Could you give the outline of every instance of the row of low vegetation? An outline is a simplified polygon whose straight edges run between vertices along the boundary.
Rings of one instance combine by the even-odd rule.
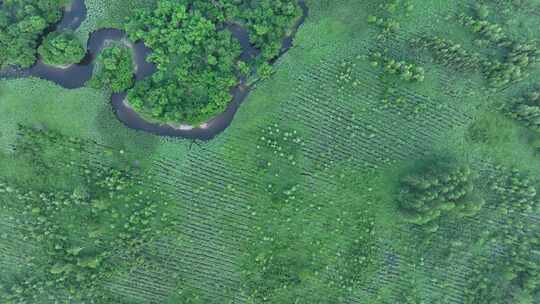
[[[421,294],[416,293],[418,286],[402,280],[388,283],[378,295],[373,303],[419,303],[423,302],[448,303],[456,301],[466,303],[535,303],[540,297],[540,243],[537,217],[539,211],[538,180],[516,170],[501,169],[489,189],[483,185],[493,178],[492,168],[485,164],[466,165],[446,160],[430,160],[407,174],[402,180],[397,202],[405,221],[416,227],[414,241],[401,257],[416,267],[420,266],[429,276],[429,289]],[[473,6],[472,16],[460,14],[456,17],[449,17],[447,21],[457,21],[475,37],[471,44],[443,37],[436,34],[431,35],[422,33],[412,40],[412,46],[429,51],[434,61],[456,71],[467,73],[479,72],[484,77],[486,86],[495,92],[530,79],[540,62],[540,50],[535,39],[516,38],[506,33],[498,16],[491,18],[491,5],[512,7],[511,14],[532,5],[529,1],[480,1],[486,4]],[[537,134],[540,121],[540,96],[537,89],[504,105],[504,112]],[[399,7],[407,1],[395,0],[380,6],[386,10],[377,16],[370,16],[368,22],[377,25],[381,30],[378,38],[383,41],[393,35],[398,35],[401,26],[395,14],[388,14],[388,7]],[[396,70],[372,58],[373,66],[382,66],[387,74],[396,74]],[[412,270],[405,270],[412,273],[411,280],[423,277]],[[479,167],[483,168],[482,172],[476,171]],[[393,48],[390,43],[385,48]],[[501,13],[494,10],[494,15]]]
[[[121,303],[106,288],[107,283],[132,269],[145,266],[145,248],[155,240],[172,236],[169,228],[176,226],[180,220],[168,215],[167,202],[170,198],[154,187],[151,180],[138,169],[129,166],[122,161],[122,151],[118,152],[119,160],[96,162],[96,158],[104,158],[99,151],[105,149],[104,156],[114,152],[88,141],[66,136],[56,132],[20,126],[14,159],[23,167],[30,164],[31,172],[28,179],[15,179],[2,175],[0,186],[0,206],[5,213],[16,216],[17,227],[30,227],[25,239],[42,252],[16,277],[0,276],[0,299],[5,302],[21,303],[45,296],[52,301],[84,301],[90,303]],[[313,193],[305,188],[305,178],[302,171],[304,141],[299,132],[273,124],[259,131],[253,161],[261,180],[253,180],[261,193],[253,204],[251,211],[262,219],[252,228],[254,233],[247,242],[240,260],[243,277],[242,291],[257,303],[338,303],[360,284],[364,284],[381,266],[374,211],[378,208],[376,195],[362,194],[355,188],[342,187],[323,193]],[[167,300],[172,303],[226,303],[226,299],[209,299],[198,290],[192,290],[179,279],[179,285]]]
[[[411,98],[405,95],[402,90],[398,88],[399,86],[410,85],[421,83],[425,80],[426,74],[424,68],[418,64],[403,60],[399,60],[384,52],[373,51],[370,56],[362,55],[357,55],[350,59],[343,60],[337,64],[337,69],[336,82],[338,91],[347,94],[358,91],[366,86],[364,76],[359,68],[360,65],[369,63],[371,67],[383,71],[378,77],[384,88],[378,97],[380,98],[380,108],[384,110],[391,108],[396,109],[402,114],[409,116],[417,116],[426,110],[427,106],[425,103],[411,102]]]
[[[0,299],[17,303],[45,295],[53,299],[113,301],[114,297],[103,288],[106,281],[121,272],[144,264],[143,246],[170,233],[167,228],[178,224],[176,219],[169,217],[163,209],[168,199],[149,187],[148,181],[119,164],[99,165],[84,158],[87,143],[55,133],[21,126],[16,161],[32,164],[32,168],[41,178],[24,182],[2,178],[0,193],[4,212],[18,216],[20,226],[31,227],[26,235],[28,241],[40,248],[42,253],[29,266],[33,275],[21,274],[21,280],[7,280],[0,282]],[[379,247],[381,233],[376,214],[383,201],[372,189],[367,176],[362,176],[358,185],[349,181],[350,175],[361,174],[353,170],[335,175],[337,187],[309,176],[302,169],[306,162],[302,150],[306,145],[300,132],[273,123],[257,132],[254,163],[259,178],[256,187],[262,192],[253,203],[251,211],[259,220],[253,227],[254,234],[248,239],[241,261],[243,293],[256,303],[341,303],[359,286],[365,286],[381,268],[383,255]],[[488,236],[503,246],[521,245],[493,262],[481,260],[470,277],[471,288],[467,290],[467,303],[494,303],[510,295],[516,299],[527,299],[538,293],[538,270],[528,253],[538,251],[538,240],[527,216],[539,210],[535,181],[516,172],[502,176],[494,182],[491,188],[498,201],[485,207],[475,188],[476,175],[471,168],[456,161],[435,158],[427,160],[404,174],[395,202],[407,222],[416,225],[429,234],[437,234],[440,220],[450,217],[461,218],[476,215],[482,206],[509,218]],[[181,285],[169,301],[183,301],[187,303],[207,303],[204,296]],[[411,303],[422,297],[414,293],[406,293],[406,299]],[[59,166],[57,156],[61,155],[68,166]],[[71,181],[64,186],[62,180]],[[49,184],[54,179],[57,185]]]
[[[2,277],[4,281],[0,282],[0,298],[3,303],[22,303],[44,297],[52,301],[81,301],[91,303],[112,303],[116,301],[104,286],[104,282],[144,262],[143,248],[157,238],[163,237],[169,226],[176,224],[176,219],[167,218],[167,214],[162,211],[167,199],[149,188],[150,179],[134,175],[132,170],[111,165],[97,165],[83,158],[85,141],[66,137],[53,131],[43,131],[21,126],[15,161],[30,164],[36,178],[24,181],[1,178],[0,191],[2,212],[16,216],[19,226],[26,227],[25,240],[35,246],[39,252],[27,266],[26,271],[18,273],[13,277]],[[62,180],[72,180],[66,185]],[[62,160],[68,163],[61,165]]]
[[[494,195],[490,206],[499,219],[484,237],[491,248],[486,257],[480,258],[467,279],[466,299],[465,303],[469,304],[506,303],[534,303],[540,296],[540,240],[538,236],[540,232],[540,228],[533,217],[540,209],[540,200],[537,194],[538,184],[536,179],[515,169],[511,170],[502,168],[491,183],[491,189]]]
[[[400,286],[376,298],[373,303],[449,303],[464,293],[466,303],[533,303],[538,297],[538,262],[532,259],[539,250],[537,226],[527,217],[538,210],[537,182],[518,173],[505,173],[488,192],[482,192],[476,166],[443,159],[429,160],[407,171],[394,189],[356,170],[362,164],[347,162],[346,175],[334,170],[337,163],[331,154],[326,161],[310,159],[314,143],[332,151],[333,142],[323,142],[304,129],[272,124],[260,129],[250,129],[242,141],[230,136],[239,163],[255,171],[247,170],[240,174],[248,190],[257,189],[245,201],[255,221],[248,227],[250,234],[240,258],[232,263],[242,271],[239,293],[253,303],[344,303],[366,290],[377,292],[380,286],[389,286],[398,270]],[[36,180],[19,182],[3,178],[0,187],[0,204],[6,212],[22,220],[16,225],[33,228],[27,238],[45,253],[31,265],[31,273],[0,282],[0,298],[6,302],[36,302],[36,298],[51,297],[52,301],[66,301],[60,294],[67,294],[78,302],[114,302],[103,286],[113,275],[144,263],[141,257],[142,243],[163,235],[163,225],[173,227],[175,219],[165,215],[160,208],[168,201],[159,195],[159,188],[147,189],[147,179],[131,176],[135,169],[81,159],[83,142],[55,133],[22,128],[16,160],[26,163],[36,174]],[[97,59],[96,74],[91,83],[94,87],[110,87],[112,91],[121,91],[133,86],[131,53],[124,46],[116,45],[103,51]],[[493,249],[488,258],[474,258],[473,271],[462,282],[458,264],[445,279],[443,260],[435,260],[435,265],[424,264],[424,257],[446,246],[461,253],[458,258],[476,254],[461,243],[462,239],[450,241],[448,226],[463,235],[481,236],[486,239],[476,245]],[[218,298],[207,290],[220,288],[194,274],[189,283],[179,280],[177,291],[170,295],[168,303],[227,303],[235,300]],[[386,54],[369,59],[372,63],[404,85],[410,85],[415,74],[422,75],[419,64],[397,60]],[[403,229],[400,234],[421,234],[434,241],[413,256],[401,255],[400,246],[421,247],[415,241],[402,245],[394,238],[381,234],[381,213],[390,218],[390,226]],[[537,103],[538,97],[533,93],[508,107],[509,114],[530,126],[535,126],[535,111],[528,109]],[[438,60],[473,70],[476,63],[456,60],[465,48],[444,39]],[[339,85],[362,86],[354,73],[360,63],[345,62],[340,66]],[[460,224],[489,219],[493,208],[503,221],[492,222],[493,234],[463,228]],[[350,149],[360,158],[368,150],[384,151],[380,144],[350,141]],[[194,190],[186,218],[198,210],[196,205],[218,193]],[[209,261],[214,251],[226,255],[220,248],[220,237],[211,240],[193,239],[208,249]],[[221,10],[212,4],[226,1],[198,2],[198,8],[218,15]],[[177,272],[182,262],[173,258],[162,266],[169,272]],[[388,206],[376,193],[382,187],[385,193],[397,192]],[[409,5],[407,1],[392,1],[384,8],[392,12],[398,4]],[[394,88],[382,91],[385,99],[393,98],[399,93]],[[448,293],[448,297],[430,301],[439,288]],[[210,180],[230,168],[220,167],[207,175]],[[148,296],[164,295],[167,283],[153,295],[150,282]],[[220,271],[222,266],[209,262],[209,272]],[[396,217],[388,215],[394,207],[400,212]],[[410,132],[433,131],[427,126]],[[184,181],[189,182],[192,173],[187,170]],[[380,248],[382,240],[392,245]],[[412,264],[411,259],[421,259],[420,263]],[[351,176],[358,177],[357,183],[350,181]],[[186,286],[200,284],[195,290]],[[221,220],[218,215],[207,221]],[[365,136],[373,139],[377,132]],[[224,6],[227,12],[235,6]],[[397,96],[396,104],[404,100]],[[403,227],[400,219],[409,224]],[[26,280],[34,275],[39,279]]]
[[[359,195],[340,200],[341,195],[350,190],[350,184],[345,183],[339,194],[320,189],[313,197],[302,181],[305,177],[299,167],[304,161],[301,151],[304,142],[296,131],[273,125],[261,130],[257,145],[257,167],[262,178],[262,188],[268,193],[268,200],[260,199],[253,208],[261,222],[254,227],[256,234],[251,238],[243,264],[245,291],[257,303],[283,303],[287,302],[306,303],[340,303],[354,286],[364,286],[381,266],[382,253],[378,248],[377,236],[381,236],[372,212],[373,197]],[[422,160],[412,168],[403,173],[395,203],[404,221],[418,228],[412,231],[422,234],[415,241],[428,240],[428,245],[422,243],[424,254],[435,251],[439,254],[465,247],[460,238],[449,237],[447,246],[437,243],[445,240],[450,225],[477,221],[479,216],[496,214],[503,217],[501,224],[482,233],[473,230],[475,237],[482,238],[483,250],[497,250],[507,246],[508,250],[500,255],[482,254],[464,282],[469,284],[464,293],[465,303],[502,303],[510,297],[516,302],[534,299],[538,295],[539,279],[535,257],[540,245],[534,231],[538,229],[529,217],[539,210],[535,181],[515,171],[498,179],[487,192],[479,178],[479,174],[468,165],[452,158],[434,156]],[[415,303],[424,297],[416,291],[416,283],[409,282],[409,291],[399,290],[404,303]],[[377,302],[388,303],[388,296],[379,295]],[[337,243],[339,255],[333,257],[332,250]],[[324,223],[324,231],[315,223]],[[443,278],[450,281],[440,284],[451,284],[452,278]],[[341,227],[341,221],[350,228]],[[327,242],[328,238],[333,238],[334,242]],[[495,202],[490,193],[497,197]],[[347,238],[338,237],[343,233]],[[356,212],[355,206],[362,209]]]
[[[362,186],[351,188],[346,187],[330,188],[324,183],[313,185],[317,190],[307,188],[306,179],[310,179],[304,174],[302,168],[306,161],[302,152],[305,143],[300,132],[273,123],[257,132],[255,165],[260,182],[259,188],[267,195],[260,195],[254,204],[252,209],[259,219],[254,228],[254,235],[248,240],[242,260],[243,290],[250,300],[257,303],[341,303],[358,286],[367,282],[381,266],[381,259],[378,247],[377,230],[374,211],[378,208],[375,194],[359,192]],[[346,176],[341,174],[341,182],[345,182]]]

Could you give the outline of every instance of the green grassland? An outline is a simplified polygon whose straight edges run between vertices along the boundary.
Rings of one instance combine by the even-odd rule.
[[[539,190],[540,148],[534,144],[539,134],[505,114],[500,107],[539,86],[540,70],[536,65],[525,79],[503,89],[491,90],[480,71],[456,71],[435,61],[430,54],[410,44],[418,36],[440,36],[459,42],[466,50],[498,55],[499,47],[474,45],[475,34],[451,17],[461,13],[473,14],[475,1],[400,1],[308,0],[309,16],[295,38],[294,47],[276,63],[274,76],[257,84],[227,129],[209,142],[159,137],[127,129],[113,116],[108,93],[88,88],[67,90],[40,79],[0,80],[0,205],[2,209],[0,225],[0,298],[6,303],[340,303],[538,303],[540,293],[513,294],[515,287],[504,289],[538,277],[540,199],[526,191]],[[486,202],[478,214],[466,217],[451,215],[441,218],[437,232],[429,233],[405,221],[397,202],[402,177],[420,167],[429,157],[442,155],[467,165],[476,173],[474,188]],[[498,23],[512,40],[540,40],[539,0],[528,0],[518,7],[510,1],[480,1],[489,9],[489,21]],[[86,1],[89,17],[77,33],[83,40],[91,31],[103,27],[118,27],[131,10],[151,1],[91,1]],[[77,193],[86,188],[91,203],[80,200],[83,207],[64,206],[47,215],[56,236],[72,250],[55,249],[59,240],[38,237],[47,208],[34,206],[47,200],[33,198],[28,192]],[[420,65],[425,71],[425,81],[411,83],[372,65],[373,52]],[[77,227],[78,219],[93,218],[94,224],[103,226],[103,244],[92,246],[91,227]],[[370,16],[398,21],[399,29],[379,37],[385,28],[368,22]],[[90,175],[100,173],[101,178],[118,171],[119,184],[100,185]],[[78,247],[87,248],[81,254],[100,258],[100,266],[74,253]],[[94,202],[107,196],[114,206],[102,209]],[[77,265],[59,270],[56,259]],[[129,233],[130,226],[145,232],[138,236]],[[150,208],[152,216],[139,218],[143,212]],[[523,275],[530,264],[532,279]],[[396,3],[396,9],[383,6]]]
[[[115,0],[89,0],[84,2],[87,8],[87,16],[86,18],[76,32],[77,36],[83,41],[87,41],[89,33],[102,28],[113,28],[122,29],[126,18],[135,10],[139,8],[150,7],[154,1],[150,0],[131,0],[127,1]]]

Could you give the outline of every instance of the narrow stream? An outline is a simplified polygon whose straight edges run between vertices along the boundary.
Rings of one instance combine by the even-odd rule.
[[[148,122],[141,117],[124,102],[127,94],[123,93],[112,94],[111,99],[112,107],[116,116],[123,124],[132,129],[144,131],[163,136],[178,137],[193,139],[209,140],[227,128],[232,121],[240,105],[247,97],[251,88],[242,82],[232,90],[233,98],[224,112],[219,114],[201,126],[193,128],[175,128],[169,125]],[[92,76],[96,56],[107,44],[113,41],[128,41],[126,33],[120,29],[105,28],[91,33],[87,45],[87,53],[82,62],[65,68],[60,68],[46,65],[39,59],[34,66],[27,69],[0,71],[0,77],[19,78],[32,76],[48,80],[68,89],[82,88]],[[65,12],[61,21],[54,28],[59,30],[64,29],[76,30],[86,17],[86,8],[83,0],[74,0],[72,4]],[[156,70],[154,65],[146,61],[146,56],[152,52],[142,41],[131,45],[136,65],[135,77],[137,81],[153,74]],[[249,40],[249,32],[238,24],[228,24],[227,28],[240,43],[243,50],[240,58],[245,60],[258,55],[260,51],[252,46]],[[301,24],[305,21],[309,11],[303,0],[299,1],[303,11],[303,15],[295,25],[293,33],[284,39],[279,57],[287,52],[292,46],[293,38]]]

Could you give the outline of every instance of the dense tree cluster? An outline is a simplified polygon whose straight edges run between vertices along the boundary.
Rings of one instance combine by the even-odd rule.
[[[511,42],[508,38],[499,24],[492,23],[484,19],[477,19],[467,15],[463,14],[458,17],[463,25],[471,29],[475,33],[482,37],[474,42],[479,46],[486,45],[490,43],[499,47],[505,47],[510,46]],[[485,11],[481,11],[482,16],[486,15]]]
[[[300,132],[279,124],[272,124],[257,131],[255,162],[256,172],[262,183],[263,194],[254,200],[253,211],[260,219],[253,227],[254,235],[248,242],[242,262],[243,284],[244,292],[252,303],[283,303],[314,304],[341,303],[355,286],[365,282],[380,268],[380,254],[377,244],[376,224],[373,218],[373,209],[376,205],[376,200],[363,193],[356,192],[356,187],[341,191],[335,189],[314,193],[300,186],[305,178],[302,168],[304,161],[302,150],[305,144]],[[348,206],[347,211],[343,209],[344,205]]]
[[[89,83],[91,87],[98,88],[105,88],[110,89],[113,93],[117,93],[125,91],[133,86],[134,82],[134,68],[132,52],[129,48],[121,45],[115,45],[104,49],[103,49],[97,58],[93,77]]]
[[[33,65],[36,60],[36,51],[40,37],[46,30],[50,26],[57,22],[61,19],[63,6],[66,1],[62,0],[12,0],[8,1],[0,1],[0,68],[10,65],[25,67]]]
[[[530,41],[524,42],[513,41],[505,36],[500,26],[488,23],[485,27],[482,27],[481,34],[486,37],[486,41],[495,44],[502,49],[505,54],[502,61],[496,58],[488,58],[482,61],[482,68],[490,86],[496,88],[503,87],[512,83],[520,81],[528,77],[528,71],[540,61],[540,50],[535,42]],[[472,22],[482,22],[471,18]],[[472,24],[473,30],[476,30],[476,27]]]
[[[510,46],[506,61],[514,65],[519,66],[523,68],[527,68],[536,64],[540,61],[540,50],[536,44],[532,42],[526,42],[524,43],[514,43]]]
[[[458,18],[463,25],[479,36],[475,41],[476,45],[481,46],[485,46],[489,44],[494,45],[504,52],[504,58],[501,60],[489,57],[481,61],[481,67],[489,85],[495,88],[499,88],[524,79],[528,76],[528,70],[540,61],[540,50],[534,41],[519,42],[509,38],[504,32],[502,26],[496,23],[493,23],[485,19],[489,12],[485,6],[477,6],[477,12],[478,18],[473,17],[462,14]]]
[[[478,69],[482,63],[481,56],[477,53],[472,53],[464,49],[462,45],[445,38],[439,37],[421,37],[413,40],[413,45],[420,47],[420,48],[429,50],[433,55],[436,62],[443,65],[456,70],[461,70],[465,71]]]
[[[479,260],[469,277],[465,304],[512,303],[535,303],[535,299],[540,299],[540,263],[538,263],[538,254],[540,250],[540,231],[532,216],[540,209],[540,199],[537,193],[538,185],[536,180],[517,170],[510,170],[503,168],[490,188],[497,194],[494,204],[495,211],[505,219],[496,225],[488,236],[490,244],[498,250],[489,253],[488,257]]]
[[[536,90],[529,93],[522,98],[512,103],[506,107],[507,113],[516,120],[520,121],[533,130],[540,132],[540,90]]]
[[[516,238],[517,243],[513,245],[512,253],[489,261],[482,261],[473,271],[471,275],[472,277],[468,283],[471,288],[466,290],[466,304],[516,303],[534,303],[532,299],[537,299],[540,295],[540,268],[538,263],[531,260],[531,253],[540,250],[540,242],[537,238],[520,236]]]
[[[38,52],[44,63],[51,65],[66,65],[78,63],[83,59],[86,53],[86,50],[78,39],[73,33],[65,32],[52,32],[45,37],[41,45],[38,49]]]
[[[488,82],[492,87],[502,87],[524,79],[528,76],[528,71],[540,62],[540,50],[536,44],[532,42],[519,43],[517,42],[512,42],[507,50],[507,54],[501,63],[497,60],[487,61],[484,62],[484,72],[487,76]]]
[[[294,1],[236,1],[226,0],[210,2],[197,0],[186,1],[180,4],[171,0],[160,0],[153,11],[142,10],[137,12],[126,25],[126,30],[133,41],[143,40],[153,51],[148,60],[156,64],[158,72],[139,83],[129,93],[128,100],[131,105],[145,116],[154,120],[169,122],[185,122],[194,124],[202,122],[223,111],[233,97],[229,91],[239,83],[240,76],[250,69],[238,59],[241,52],[240,45],[227,28],[227,24],[234,22],[245,24],[250,30],[250,38],[263,52],[263,62],[276,56],[279,49],[276,45],[284,36],[292,23],[299,15],[298,4]]]
[[[176,1],[162,0],[153,12],[139,11],[126,27],[132,41],[144,40],[145,44],[153,50],[149,60],[157,65],[158,71],[149,78],[137,84],[133,90],[129,92],[129,102],[138,111],[149,114],[155,119],[168,121],[196,123],[204,121],[223,110],[231,99],[230,88],[238,83],[235,73],[235,61],[241,52],[239,44],[226,29],[218,30],[213,22],[205,17],[203,12],[196,10],[190,10],[184,5],[179,5]]]
[[[282,45],[282,41],[285,36],[291,34],[289,31],[293,24],[301,13],[300,9],[296,1],[286,0],[263,0],[255,2],[249,1],[245,1],[248,5],[248,9],[244,9],[241,17],[246,25],[250,33],[250,40],[257,48],[261,50],[262,59],[266,61],[273,59],[279,54]]]
[[[478,53],[465,50],[461,44],[439,37],[424,37],[414,40],[414,45],[431,51],[435,60],[441,64],[459,70],[480,70],[491,88],[501,88],[524,79],[528,76],[528,71],[540,61],[540,49],[535,41],[515,41],[505,34],[502,25],[488,21],[489,11],[486,5],[477,5],[475,9],[475,17],[461,14],[457,18],[460,23],[477,35],[474,45],[482,47],[494,46],[499,55],[482,55]]]
[[[1,207],[22,215],[20,224],[28,228],[26,238],[41,249],[40,262],[30,265],[34,274],[21,280],[17,279],[0,284],[0,298],[3,303],[21,303],[28,299],[46,295],[49,300],[64,301],[63,292],[73,301],[83,301],[89,303],[103,303],[112,301],[108,292],[104,290],[103,281],[119,271],[129,269],[142,261],[141,247],[166,230],[162,224],[170,224],[176,222],[159,211],[163,203],[162,196],[146,188],[141,178],[131,175],[125,170],[109,166],[96,166],[85,162],[68,167],[66,171],[70,179],[79,181],[72,187],[53,187],[49,185],[46,190],[35,190],[13,181],[1,181],[0,186]],[[50,139],[70,140],[52,131],[39,131],[26,127],[22,131],[23,137],[18,144],[19,157],[29,161],[35,166],[51,162],[43,147],[50,147]],[[56,171],[52,170],[44,177],[59,182],[58,178],[51,176]],[[82,153],[73,147],[71,154]]]
[[[429,231],[436,231],[438,228],[437,219],[450,211],[461,216],[468,216],[473,215],[479,211],[484,203],[482,199],[476,196],[474,191],[473,180],[474,177],[469,167],[456,165],[445,161],[435,161],[426,165],[417,172],[407,176],[402,181],[401,188],[398,199],[399,205],[408,222],[425,227]]]
[[[425,37],[414,40],[414,45],[431,51],[435,60],[439,63],[457,70],[480,70],[487,80],[488,84],[494,88],[500,88],[515,82],[525,79],[528,75],[528,70],[539,62],[540,58],[540,51],[535,43],[529,42],[523,43],[504,41],[504,45],[509,45],[506,47],[507,53],[502,61],[496,58],[483,58],[479,53],[466,51],[461,44],[453,42],[447,39],[438,37]]]

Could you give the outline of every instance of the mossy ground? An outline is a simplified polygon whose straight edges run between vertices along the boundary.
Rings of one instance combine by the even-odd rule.
[[[261,302],[264,296],[272,303],[392,303],[396,299],[422,299],[428,303],[463,303],[465,278],[470,272],[472,259],[478,259],[490,249],[479,234],[496,215],[488,209],[478,217],[447,222],[435,235],[424,238],[401,218],[395,202],[400,179],[419,160],[430,154],[451,155],[477,169],[485,181],[490,180],[493,165],[516,167],[534,177],[540,174],[540,156],[530,142],[536,135],[499,112],[499,105],[537,85],[540,78],[539,68],[533,69],[528,79],[500,92],[489,92],[479,73],[455,72],[431,61],[428,56],[412,48],[407,42],[418,34],[440,35],[461,42],[466,48],[473,48],[473,34],[446,16],[468,11],[473,1],[408,1],[415,6],[409,13],[396,13],[401,26],[396,35],[385,41],[377,40],[378,28],[368,23],[368,16],[382,13],[379,3],[388,1],[307,1],[311,14],[295,39],[295,46],[276,64],[274,76],[258,85],[243,104],[229,128],[209,142],[162,138],[126,129],[114,118],[106,93],[87,88],[67,90],[38,79],[0,80],[1,146],[4,152],[0,161],[4,176],[24,180],[33,174],[32,165],[17,160],[9,148],[15,143],[18,124],[48,128],[70,136],[94,140],[107,146],[110,151],[97,153],[96,163],[109,163],[107,157],[138,165],[160,181],[157,189],[171,194],[175,201],[168,209],[171,216],[181,219],[183,224],[173,227],[174,236],[149,245],[145,265],[114,277],[104,284],[115,294],[123,296],[127,303],[163,303],[168,298],[189,296],[193,303],[227,303]],[[147,2],[101,1],[87,1],[90,16],[78,32],[83,40],[92,29],[118,26],[130,8]],[[370,50],[385,50],[393,56],[424,66],[427,78],[421,83],[404,83],[371,66],[368,57]],[[490,5],[493,20],[504,24],[504,29],[515,39],[539,39],[540,18],[526,9],[518,10]],[[0,240],[2,265],[19,273],[24,273],[24,265],[15,257],[31,255],[31,248],[14,246],[25,228],[17,225],[16,215],[6,215],[0,233],[10,235],[10,242]],[[303,144],[291,148],[288,142],[267,146],[260,142],[268,127],[298,134]],[[367,271],[352,275],[344,270],[355,265],[357,256],[365,256]],[[373,226],[366,234],[356,228],[372,222]],[[354,246],[361,237],[372,250]],[[479,187],[488,197],[490,190],[480,183]],[[539,1],[531,1],[529,5],[538,7]],[[9,271],[0,276],[6,281]],[[293,154],[294,166],[288,159]]]

